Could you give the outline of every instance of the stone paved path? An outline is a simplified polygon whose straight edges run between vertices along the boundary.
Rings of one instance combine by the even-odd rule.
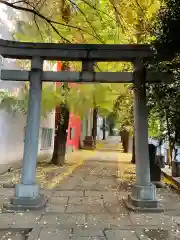
[[[134,180],[133,166],[129,162],[130,159],[125,159],[123,154],[119,153],[110,153],[96,152],[94,156],[89,158],[89,160],[79,167],[53,190],[45,189],[41,191],[48,197],[48,203],[45,210],[35,212],[13,213],[8,212],[0,214],[0,239],[31,240],[51,240],[109,240],[117,240],[121,239],[134,240],[140,239],[145,240],[149,239],[176,240],[180,239],[180,197],[176,193],[166,189],[158,190],[158,197],[164,206],[164,212],[152,214],[146,213],[143,214],[130,212],[124,207],[122,199],[127,197],[128,193]],[[3,202],[13,194],[13,189],[0,189],[0,202]]]
[[[62,166],[57,166],[49,164],[47,161],[39,163],[36,170],[36,180],[41,187],[50,189],[55,187],[57,185],[68,175],[72,172],[78,167],[83,164],[88,155],[92,155],[92,151],[85,151],[85,155],[83,151],[77,151],[73,153],[68,153],[66,157],[66,163]],[[21,169],[13,169],[13,171],[4,173],[0,175],[0,187],[11,188],[15,186],[15,184],[19,182],[20,180],[21,173]]]

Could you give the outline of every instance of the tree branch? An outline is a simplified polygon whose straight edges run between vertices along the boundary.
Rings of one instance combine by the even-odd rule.
[[[84,17],[89,25],[92,29],[96,36],[96,39],[102,43],[105,43],[100,37],[97,33],[96,31],[89,20],[87,18],[85,14],[79,7],[76,3],[73,3],[75,2],[71,0],[67,0],[74,6],[75,6]]]
[[[43,19],[47,22],[49,23],[52,28],[60,37],[60,38],[66,42],[72,43],[68,40],[69,39],[64,38],[54,26],[53,27],[52,21],[47,18],[38,12],[33,9],[23,7],[14,5],[14,4],[8,2],[3,0],[0,0],[0,4],[1,3],[15,9],[22,11],[30,12],[31,13],[38,16]]]
[[[51,20],[43,15],[25,0],[19,1],[12,3],[10,3],[4,0],[0,0],[0,4],[1,3],[15,9],[22,11],[28,12],[33,14],[46,21],[51,27],[60,37],[64,42],[72,43],[68,40],[68,39],[62,36],[57,29],[53,24],[55,24],[71,28],[78,30],[87,34],[95,38],[100,42],[102,43],[102,41],[99,37],[94,28],[94,32],[96,35],[95,37],[93,34],[89,33],[81,28],[76,26],[71,25],[62,23],[52,20]],[[31,8],[20,6],[14,5],[18,3],[24,3]],[[90,22],[89,22],[87,18],[86,18],[86,22],[87,21],[89,25],[93,27]],[[71,4],[75,4],[72,1],[68,0]],[[85,15],[81,9],[80,8],[81,13],[83,13],[85,17],[87,17]],[[76,4],[74,5],[77,7],[78,7]],[[39,31],[39,26],[38,29]],[[37,27],[37,24],[36,25]]]

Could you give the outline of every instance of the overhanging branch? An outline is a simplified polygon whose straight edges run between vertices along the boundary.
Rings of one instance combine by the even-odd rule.
[[[66,27],[67,27],[78,30],[78,31],[83,32],[91,36],[96,39],[100,42],[102,43],[102,41],[95,30],[94,28],[93,30],[95,34],[95,35],[92,34],[79,27],[68,24],[66,24],[56,21],[50,19],[46,17],[42,14],[40,13],[38,9],[37,9],[28,2],[25,0],[18,1],[11,3],[4,0],[0,0],[0,4],[1,3],[7,6],[17,10],[31,13],[36,16],[37,16],[42,19],[51,26],[51,27],[59,36],[63,41],[67,43],[71,43],[68,39],[63,36],[62,35],[54,25],[60,25]],[[19,3],[23,3],[27,5],[27,7],[16,5],[17,4],[21,4]],[[90,25],[91,27],[91,23],[88,21],[87,21]],[[39,31],[39,28],[38,29]]]

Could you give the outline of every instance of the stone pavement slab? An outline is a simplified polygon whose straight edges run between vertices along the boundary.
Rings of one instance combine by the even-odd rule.
[[[77,214],[59,213],[55,214],[51,213],[45,213],[42,217],[40,221],[39,220],[39,225],[43,227],[46,226],[51,227],[55,225],[59,227],[60,228],[71,228],[83,225],[85,224],[85,214]]]
[[[41,194],[47,197],[51,197],[53,195],[54,191],[49,189],[40,189],[40,194]]]
[[[12,225],[11,215],[7,213],[5,214],[4,212],[2,215],[1,213],[0,220],[0,228],[3,229],[10,228]]]
[[[119,194],[121,193],[116,192],[106,191],[90,190],[86,190],[84,194],[86,195],[84,196],[93,197],[99,197],[105,199],[109,199],[111,202],[111,198],[113,198],[117,196],[118,197],[122,196]]]
[[[156,240],[176,240],[180,239],[179,233],[176,233],[172,231],[170,231],[166,229],[159,228],[155,227],[157,228],[149,228],[149,229],[147,228],[139,230],[136,229],[136,235],[137,235],[139,240],[147,240],[151,239]]]
[[[0,229],[5,228],[34,228],[38,223],[41,217],[42,213],[43,212],[24,212],[20,213],[2,213],[0,217]]]
[[[28,230],[24,231],[19,229],[2,229],[4,230],[0,230],[0,239],[3,240],[11,240],[9,239],[16,240],[26,240],[28,236],[29,232]]]
[[[171,225],[175,224],[174,219],[173,217],[165,215],[166,214],[162,213],[156,214],[158,213],[151,214],[145,213],[147,214],[134,213],[130,213],[130,218],[132,226],[133,225],[150,226],[158,226],[162,228],[165,226],[173,226]]]
[[[47,212],[65,212],[65,211],[67,207],[68,199],[70,198],[66,197],[50,197],[48,200],[48,202],[45,209],[46,209]]]
[[[50,240],[69,240],[70,238],[70,229],[66,229],[50,228],[42,228],[39,235],[38,239],[47,240],[45,239]]]
[[[107,240],[118,240],[120,239],[127,240],[125,239],[130,240],[138,240],[138,239],[134,230],[105,230],[105,235]]]
[[[99,205],[92,205],[94,206],[83,204],[85,205],[80,205],[80,204],[78,205],[69,205],[65,211],[67,213],[73,213],[71,214],[76,213],[100,213],[105,212],[105,210],[103,206]]]
[[[65,191],[58,190],[60,191],[56,191],[51,195],[54,197],[80,197],[84,196],[84,191],[80,190],[81,191],[75,190],[77,191],[73,190],[63,190]]]
[[[9,216],[11,220],[12,224],[11,227],[14,228],[33,228],[37,226],[38,225],[43,213],[42,211],[33,211],[35,212],[30,212],[14,213],[12,216],[12,214]]]
[[[70,197],[69,200],[68,204],[92,204],[90,205],[95,204],[95,205],[98,204],[103,205],[103,200],[101,198],[97,197]]]
[[[70,177],[57,188],[57,190],[82,190],[82,191],[86,189],[94,189],[94,187],[98,179],[96,176],[96,180],[92,179],[91,181],[86,181],[84,178],[84,176],[72,176]]]
[[[70,197],[68,202],[68,206],[67,207],[66,212],[71,213],[69,212],[73,213],[77,212],[82,213],[95,213],[100,212],[98,213],[105,212],[103,200],[101,198],[97,197]]]
[[[111,214],[116,214],[120,213],[118,214],[124,213],[128,213],[128,211],[124,206],[124,202],[122,200],[118,200],[120,201],[117,201],[117,203],[113,202],[115,203],[104,202],[104,206],[106,211],[107,212]]]
[[[130,220],[129,215],[125,214],[111,214],[106,213],[102,214],[87,214],[86,219],[88,228],[89,227],[97,227],[101,229],[104,228],[129,228],[131,224]]]
[[[49,209],[54,209],[54,211],[57,212],[64,212],[67,206],[68,200],[70,198],[66,197],[49,197],[48,200],[48,202],[46,206],[46,210],[49,211],[51,210]],[[58,210],[55,211],[55,209],[56,209]]]
[[[116,190],[116,192],[119,186],[118,182],[117,182],[113,179],[105,178],[101,178],[96,184],[94,188],[97,190],[102,191],[109,191],[107,190],[111,191]]]
[[[66,205],[68,201],[69,197],[65,196],[67,197],[53,197],[55,196],[51,197],[48,199],[48,203],[54,205],[52,204],[59,205]]]
[[[73,228],[72,240],[84,239],[101,240],[106,240],[105,236],[102,230],[92,229],[76,228],[74,230]]]

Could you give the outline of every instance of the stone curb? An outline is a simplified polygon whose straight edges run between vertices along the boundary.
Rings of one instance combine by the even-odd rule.
[[[177,181],[175,177],[173,177],[170,175],[161,170],[162,175],[170,181],[172,181],[173,184],[170,185],[173,189],[174,188],[173,183],[174,184],[176,188],[175,189],[180,191],[180,182]]]

